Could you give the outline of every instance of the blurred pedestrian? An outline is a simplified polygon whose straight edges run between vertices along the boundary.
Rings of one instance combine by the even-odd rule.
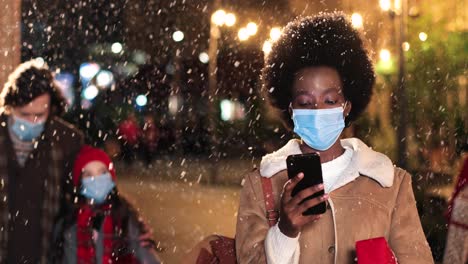
[[[118,126],[118,133],[120,140],[122,148],[121,147],[124,161],[129,165],[135,160],[138,149],[138,146],[140,138],[140,131],[137,118],[132,111]]]
[[[143,158],[147,166],[151,165],[151,164],[156,153],[159,140],[160,132],[159,134],[159,129],[155,121],[153,116],[149,113],[144,116],[144,124],[142,130],[142,147],[141,145],[142,150]]]
[[[463,150],[462,157],[464,160],[463,166],[457,180],[452,198],[451,198],[447,212],[447,217],[449,225],[443,263],[446,264],[464,264],[468,263],[468,154],[468,146],[465,146]]]
[[[322,263],[352,263],[355,259],[356,245],[364,245],[368,249],[373,242],[381,250],[366,250],[367,259],[381,259],[387,255],[389,263],[395,263],[395,258],[400,263],[433,263],[432,255],[421,226],[411,183],[411,174],[395,166],[387,156],[373,150],[357,138],[340,139],[344,128],[359,117],[370,101],[375,77],[371,61],[358,32],[341,12],[322,13],[314,17],[300,18],[288,24],[268,55],[263,72],[263,89],[271,105],[276,108],[287,127],[293,129],[300,139],[292,139],[282,148],[263,157],[259,169],[246,175],[240,197],[236,235],[237,262],[242,263],[308,263],[315,261]],[[290,155],[314,152],[320,153],[324,183],[307,188],[292,196],[292,191],[304,176],[301,172],[288,181],[286,158]],[[319,215],[302,215],[306,210],[323,202],[327,204],[326,213]],[[312,199],[304,199],[322,190],[326,193]]]
[[[83,142],[83,134],[73,126],[65,122],[59,117],[65,108],[65,101],[54,82],[53,75],[44,63],[36,60],[32,60],[19,65],[10,75],[0,96],[0,179],[1,183],[0,194],[1,199],[0,214],[0,263],[46,263],[49,250],[54,222],[59,211],[69,197],[65,195],[67,183],[71,182],[71,175],[72,163]]]
[[[88,146],[84,146],[79,153],[75,161],[73,172],[73,183],[77,191],[74,198],[75,202],[67,213],[61,217],[57,226],[56,245],[62,245],[61,252],[57,253],[58,263],[65,263],[69,264],[78,263],[126,263],[160,263],[154,247],[154,241],[150,247],[141,246],[139,237],[146,231],[140,220],[136,210],[119,192],[116,186],[116,175],[113,163],[107,154],[102,150]]]

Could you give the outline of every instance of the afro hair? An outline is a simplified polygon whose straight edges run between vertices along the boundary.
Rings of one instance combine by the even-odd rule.
[[[345,99],[352,103],[352,109],[346,120],[347,125],[353,121],[364,111],[370,100],[375,79],[375,75],[372,64],[359,33],[355,30],[342,12],[335,12],[331,13],[321,13],[313,17],[299,18],[287,24],[280,38],[274,44],[271,51],[266,58],[265,65],[262,71],[262,90],[270,104],[281,112],[281,117],[287,128],[292,128],[293,125],[288,107],[292,99],[292,90],[295,74],[303,68],[318,66],[326,66],[337,70],[343,84],[343,92]]]

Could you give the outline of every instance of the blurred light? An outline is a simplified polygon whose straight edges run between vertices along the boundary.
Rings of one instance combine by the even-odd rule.
[[[390,61],[391,57],[391,54],[389,50],[387,49],[382,49],[379,54],[380,59],[385,62]]]
[[[230,100],[229,99],[225,99],[220,102],[221,118],[223,121],[227,121],[240,120],[244,119],[246,115],[245,110],[245,108],[243,104],[239,102]]]
[[[220,9],[213,13],[211,17],[211,21],[218,26],[222,26],[225,22],[226,18],[226,12],[224,10]]]
[[[380,0],[379,3],[380,6],[383,11],[389,11],[391,7],[391,4],[390,0]]]
[[[177,95],[171,95],[169,98],[168,107],[169,113],[174,116],[175,115],[176,115],[180,107],[178,106],[181,104],[180,99]]]
[[[381,49],[379,53],[379,60],[377,61],[375,69],[378,74],[386,75],[387,76],[395,73],[396,69],[395,64],[395,62],[389,50],[387,49]]]
[[[250,35],[248,36],[252,36],[256,34],[258,30],[258,28],[257,24],[253,22],[249,22],[246,27],[247,31],[247,33]]]
[[[103,70],[99,72],[96,78],[96,82],[97,86],[105,88],[110,86],[112,84],[114,77],[111,71]]]
[[[175,42],[179,42],[183,40],[184,38],[184,33],[182,31],[178,30],[179,31],[175,31],[172,36],[172,37]]]
[[[270,32],[270,38],[272,41],[276,41],[280,38],[281,34],[281,28],[277,27],[273,27]]]
[[[402,5],[401,0],[394,0],[394,5],[395,11],[398,15],[399,14],[401,13],[401,9]]]
[[[80,72],[80,77],[86,80],[90,80],[91,79],[99,72],[100,68],[100,66],[96,63],[92,63],[84,63],[80,65],[79,74]]]
[[[174,64],[172,63],[174,62],[170,62],[166,65],[165,70],[167,74],[171,75],[175,74],[176,69]]]
[[[113,43],[111,47],[111,51],[116,54],[120,53],[123,49],[123,47],[121,43],[117,42]]]
[[[89,100],[85,99],[84,98],[81,102],[81,108],[86,110],[90,108],[91,108],[92,104]]]
[[[45,61],[44,60],[42,57],[39,57],[35,58],[35,61],[40,65],[38,66],[43,67],[45,65]]]
[[[64,96],[68,106],[72,106],[74,102],[74,96],[75,98],[73,87],[75,79],[75,77],[73,74],[65,72],[60,73],[55,75],[55,80],[59,88]]]
[[[412,6],[411,8],[410,6],[409,13],[408,11],[410,17],[416,17],[420,15],[420,11],[418,6]]]
[[[424,42],[425,41],[427,40],[428,36],[425,32],[420,32],[419,35],[419,39]]]
[[[463,76],[465,75],[462,75],[458,76],[458,83],[460,87],[463,87],[467,85],[468,83],[467,77]]]
[[[403,50],[405,51],[409,51],[410,47],[410,44],[407,42],[403,42],[402,45]]]
[[[138,73],[138,66],[134,63],[130,61],[129,62],[124,64],[125,65],[119,64],[117,64],[114,68],[117,74],[127,77],[134,75],[137,71]]]
[[[266,55],[270,53],[272,49],[272,45],[271,41],[268,40],[264,42],[262,49],[265,55]]]
[[[220,102],[221,114],[221,119],[225,121],[231,120],[233,118],[234,114],[234,103],[230,100],[225,99]]]
[[[86,88],[85,89],[83,93],[85,99],[90,100],[92,100],[98,95],[99,91],[97,87],[93,85],[91,85]]]
[[[363,26],[363,20],[362,16],[358,13],[353,13],[351,17],[351,22],[353,27],[357,29],[361,29]]]
[[[141,94],[136,97],[136,104],[141,107],[142,107],[146,105],[148,100],[146,95]]]
[[[244,41],[248,39],[250,35],[249,34],[247,28],[241,28],[238,33],[238,37],[240,41]]]
[[[236,20],[236,16],[232,13],[228,13],[225,18],[225,25],[229,27],[233,26],[235,24]]]
[[[205,52],[201,52],[199,55],[199,60],[203,63],[205,64],[209,62],[209,55]]]
[[[64,72],[55,75],[55,79],[60,89],[61,88],[62,90],[71,89],[73,86],[74,80],[75,78],[73,74]]]
[[[135,63],[139,65],[145,64],[147,60],[147,54],[143,51],[139,50],[135,50],[132,55],[132,58]]]

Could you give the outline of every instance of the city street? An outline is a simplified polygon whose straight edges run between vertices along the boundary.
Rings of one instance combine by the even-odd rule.
[[[166,263],[178,263],[183,257],[198,241],[211,234],[222,234],[230,237],[234,237],[237,211],[239,199],[240,184],[216,185],[210,185],[197,182],[200,172],[206,171],[210,163],[201,161],[192,161],[184,163],[185,166],[172,166],[167,162],[157,161],[153,169],[143,170],[136,164],[130,169],[118,169],[118,187],[136,206],[150,227],[154,229],[154,237],[162,250],[159,254]],[[248,171],[250,162],[221,162],[218,171],[233,182],[236,178],[241,179],[243,172]],[[167,177],[179,177],[179,180],[168,180]],[[180,179],[180,174],[186,172],[184,179]],[[169,165],[172,169],[166,169]]]
[[[0,126],[0,263],[131,263],[160,264],[159,258],[142,247],[151,235],[162,263],[195,263],[199,242],[216,235],[234,238],[238,214],[236,258],[240,263],[257,262],[264,255],[272,263],[324,263],[405,263],[468,264],[468,21],[466,0],[430,1],[373,0],[313,1],[304,0],[236,1],[206,0],[49,1],[0,0]],[[247,193],[241,195],[245,175],[258,168],[263,163],[259,183],[268,188],[263,177],[271,178],[274,192],[261,201]],[[280,213],[280,232],[267,236],[257,235],[255,217],[273,211],[268,206],[271,196],[277,203],[274,209]],[[320,200],[335,199],[320,222],[304,215],[315,204],[316,185],[324,188]],[[234,263],[231,243],[227,248],[214,246],[213,254],[200,259],[197,264]],[[302,234],[297,247],[283,245],[281,234],[291,237]],[[277,190],[284,185],[293,189],[290,196]],[[145,228],[132,216],[136,208]],[[294,183],[282,185],[287,173]],[[266,210],[254,203],[267,201]],[[301,247],[300,255],[292,250]],[[372,260],[362,261],[368,255]]]

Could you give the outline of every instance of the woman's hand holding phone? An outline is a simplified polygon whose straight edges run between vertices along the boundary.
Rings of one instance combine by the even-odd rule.
[[[292,191],[296,185],[300,182],[304,175],[303,173],[299,173],[285,184],[281,198],[280,215],[278,225],[281,232],[289,237],[296,237],[301,231],[304,226],[309,223],[318,220],[322,215],[302,215],[306,210],[323,202],[328,200],[328,193],[305,201],[301,203],[304,199],[324,189],[323,184],[314,185],[301,191],[294,196],[292,196]]]

